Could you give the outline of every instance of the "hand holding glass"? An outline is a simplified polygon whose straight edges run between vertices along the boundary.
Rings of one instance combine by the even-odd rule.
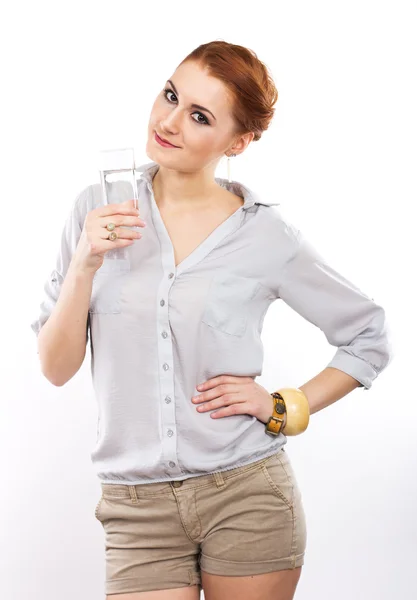
[[[94,273],[102,266],[104,258],[111,252],[124,251],[126,247],[133,244],[135,240],[141,237],[141,233],[132,228],[145,226],[144,221],[138,217],[138,209],[134,208],[134,199],[130,199],[124,202],[97,207],[87,213],[82,232],[73,259],[77,269]],[[109,223],[114,223],[118,238],[112,241],[108,239],[109,232],[105,226]]]

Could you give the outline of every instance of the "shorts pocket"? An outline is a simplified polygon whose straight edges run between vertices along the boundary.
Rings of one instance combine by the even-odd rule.
[[[211,327],[233,336],[243,336],[246,330],[251,303],[261,285],[259,281],[249,278],[226,273],[217,273],[213,278],[209,289],[202,317],[202,322]]]
[[[290,508],[292,508],[294,503],[294,491],[296,486],[296,482],[290,461],[286,452],[281,451],[273,456],[261,466],[261,470],[266,481],[277,497],[282,501]]]
[[[130,272],[130,263],[129,259],[105,259],[102,266],[97,271],[94,276],[89,309],[89,313],[104,314],[119,314],[121,310],[120,298],[122,289],[126,278],[126,274]]]

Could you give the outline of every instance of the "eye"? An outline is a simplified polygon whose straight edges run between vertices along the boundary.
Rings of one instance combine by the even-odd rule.
[[[199,124],[203,124],[208,125],[210,124],[208,120],[204,114],[198,111],[195,112],[191,114],[196,114],[202,117],[203,117],[204,121],[199,121],[195,119],[192,119]],[[174,92],[170,89],[165,87],[164,91],[164,95],[168,102],[172,103],[172,101],[168,99],[167,94],[171,94],[175,96]]]

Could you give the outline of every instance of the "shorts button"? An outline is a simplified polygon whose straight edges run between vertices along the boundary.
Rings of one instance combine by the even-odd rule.
[[[181,487],[183,482],[181,481],[173,481],[172,483],[174,487],[179,488],[177,487]]]

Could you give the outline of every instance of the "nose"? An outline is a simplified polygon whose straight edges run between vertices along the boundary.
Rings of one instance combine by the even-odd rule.
[[[168,137],[169,136],[174,136],[178,134],[179,130],[179,114],[173,110],[166,115],[160,122],[161,132],[162,134],[166,133]],[[173,143],[176,142],[172,139]]]

